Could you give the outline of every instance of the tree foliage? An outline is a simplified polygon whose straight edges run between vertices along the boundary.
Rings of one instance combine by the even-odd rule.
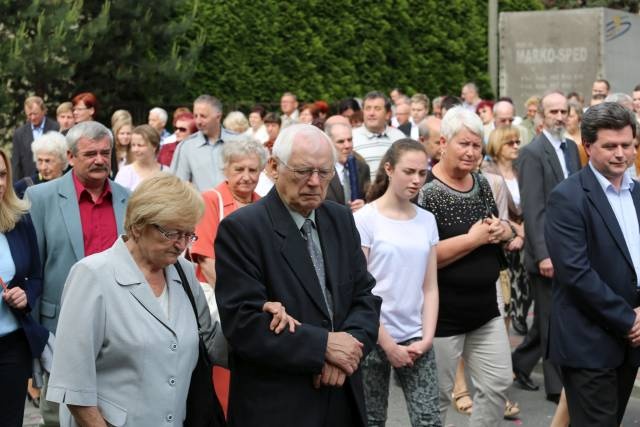
[[[0,13],[3,17],[0,27],[0,57],[6,58],[0,65],[0,79],[5,87],[0,93],[0,126],[6,139],[12,137],[7,129],[23,123],[22,104],[25,97],[34,94],[42,96],[51,108],[84,90],[96,93],[103,112],[98,118],[106,122],[111,112],[115,107],[170,103],[182,100],[185,82],[191,78],[203,39],[196,34],[186,37],[191,28],[191,14],[184,12],[183,2],[176,0],[139,0],[132,2],[101,0],[34,0],[30,2],[16,2],[12,0],[0,0]]]
[[[348,0],[341,2],[310,0],[292,2],[227,0],[223,2],[206,3],[197,1],[191,3],[197,10],[196,27],[206,34],[201,60],[189,89],[193,96],[204,91],[216,94],[223,99],[247,104],[259,101],[272,102],[284,91],[291,90],[304,100],[323,99],[334,100],[348,96],[362,96],[366,91],[374,89],[386,90],[397,86],[410,93],[418,91],[433,95],[448,93],[458,94],[462,84],[469,79],[477,82],[486,95],[489,88],[487,69],[487,3],[474,0],[407,0],[372,2]],[[543,8],[541,0],[505,0],[498,2],[501,10],[530,10]]]
[[[331,102],[346,96],[360,96],[372,89],[387,90],[397,86],[409,93],[420,91],[433,96],[447,93],[458,94],[462,83],[472,80],[479,84],[483,95],[490,96],[487,69],[487,1],[467,0],[385,0],[378,2],[355,0],[301,0],[296,2],[225,0],[139,0],[132,2],[105,0],[34,0],[27,2],[0,0],[0,58],[0,80],[5,87],[0,92],[0,127],[6,140],[12,136],[11,128],[23,122],[22,103],[25,97],[34,93],[43,96],[52,109],[81,91],[93,91],[100,101],[102,113],[98,118],[106,123],[114,108],[128,107],[139,118],[152,105],[187,105],[200,93],[212,93],[230,105],[247,105],[257,102],[273,103],[286,90],[294,91],[303,100],[325,99]],[[542,9],[542,0],[499,0],[500,11]]]

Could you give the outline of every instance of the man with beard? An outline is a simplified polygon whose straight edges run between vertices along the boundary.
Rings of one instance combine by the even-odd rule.
[[[577,172],[580,164],[577,146],[574,141],[564,138],[568,109],[568,101],[561,92],[551,92],[542,97],[540,114],[543,118],[543,132],[534,138],[531,143],[522,148],[518,157],[518,177],[525,228],[525,265],[530,276],[535,305],[533,325],[521,345],[514,351],[512,356],[515,379],[519,386],[527,390],[537,390],[538,386],[528,376],[540,358],[546,356],[548,328],[550,318],[552,281],[554,274],[554,267],[550,258],[544,236],[544,227],[547,201],[553,188],[571,174]],[[558,366],[545,359],[543,366],[545,389],[548,400],[557,402],[562,388]]]
[[[56,332],[62,292],[70,268],[83,257],[108,249],[123,232],[124,214],[129,195],[128,190],[108,179],[111,168],[111,151],[114,147],[110,130],[98,122],[86,121],[71,128],[66,136],[69,149],[69,163],[73,168],[60,178],[28,188],[24,196],[31,202],[30,213],[36,233],[43,271],[43,287],[39,307],[33,307],[37,320],[52,333]],[[58,406],[42,399],[40,408],[46,425],[58,425]],[[45,385],[41,395],[46,396],[48,377],[45,373]]]

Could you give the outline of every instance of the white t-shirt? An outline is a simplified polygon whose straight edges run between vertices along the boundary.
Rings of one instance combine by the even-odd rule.
[[[387,331],[397,343],[422,336],[422,308],[424,299],[423,286],[429,255],[432,249],[439,241],[437,226],[434,215],[427,211],[416,207],[416,216],[410,220],[396,220],[386,217],[379,213],[374,202],[364,206],[354,214],[355,222],[360,235],[362,246],[369,249],[368,270],[377,280],[372,292],[382,298],[381,321]]]

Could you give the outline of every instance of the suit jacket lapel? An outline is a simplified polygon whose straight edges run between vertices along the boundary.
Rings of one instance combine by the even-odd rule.
[[[543,140],[543,147],[549,163],[554,174],[558,182],[559,182],[565,179],[563,170],[554,147],[544,134],[542,134]]]
[[[69,171],[60,179],[58,188],[59,204],[61,212],[74,253],[77,261],[84,257],[84,242],[78,202],[72,176],[73,171]]]
[[[344,189],[340,181],[337,170],[336,171],[333,177],[330,182],[329,187],[331,191],[333,191],[336,200],[340,203],[345,205],[345,198]]]
[[[274,231],[282,237],[281,253],[290,268],[315,305],[329,318],[329,314],[321,291],[319,282],[304,240],[301,233],[297,228],[287,209],[274,188],[273,188],[266,197],[266,206],[273,223]]]
[[[173,333],[175,334],[174,330],[166,316],[162,311],[159,303],[153,294],[151,288],[146,282],[142,273],[138,268],[125,245],[123,240],[119,238],[111,249],[115,263],[114,264],[119,266],[115,271],[115,281],[121,286],[127,287],[130,293],[137,302],[163,325]],[[170,309],[177,304],[171,304],[172,293],[175,293],[175,287],[169,288]],[[171,280],[168,274],[167,279],[167,286]]]
[[[128,199],[128,195],[127,191],[112,181],[110,181],[110,185],[112,190],[112,201],[115,218],[116,219],[117,231],[119,235],[124,234],[124,217],[127,203]]]
[[[586,191],[587,196],[596,210],[601,216],[606,226],[620,250],[632,269],[634,269],[633,263],[626,243],[616,217],[602,188],[588,165],[584,169],[582,176],[583,187]],[[637,214],[639,211],[640,204],[637,186],[634,186],[635,190],[632,194]]]

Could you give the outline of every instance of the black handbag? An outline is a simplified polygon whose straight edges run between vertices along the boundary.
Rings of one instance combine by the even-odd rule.
[[[186,412],[186,417],[184,421],[184,427],[222,427],[226,426],[226,422],[223,410],[215,392],[212,375],[212,365],[202,338],[199,333],[200,327],[195,300],[183,270],[178,261],[174,265],[180,277],[184,290],[188,297],[193,309],[198,327],[199,352],[197,363],[192,373],[187,399]]]

